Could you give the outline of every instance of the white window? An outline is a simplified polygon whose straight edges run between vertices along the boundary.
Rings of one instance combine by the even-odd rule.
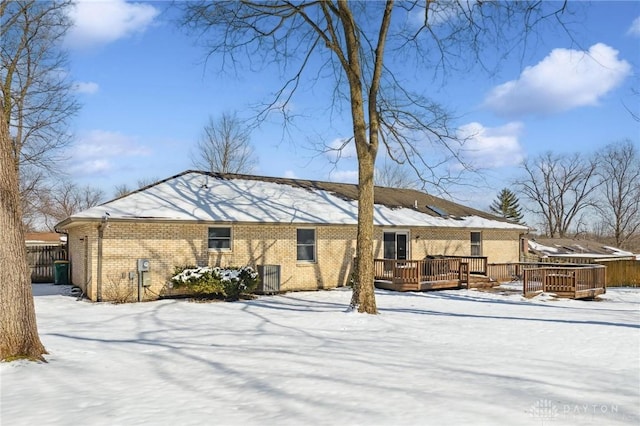
[[[470,235],[470,244],[471,248],[470,252],[471,256],[482,256],[482,233],[480,232],[471,232]]]
[[[231,227],[210,227],[208,230],[208,248],[211,250],[220,250],[225,251],[231,250]]]
[[[316,258],[316,242],[315,229],[301,228],[303,229],[297,229],[297,261],[304,262],[315,262]]]

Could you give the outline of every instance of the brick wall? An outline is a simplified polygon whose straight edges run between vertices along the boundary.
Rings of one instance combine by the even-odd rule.
[[[467,229],[445,228],[399,228],[396,230],[409,231],[410,245],[410,251],[409,258],[414,259],[421,259],[429,255],[447,255],[470,256],[471,252],[470,232],[481,232],[482,236],[481,250],[483,256],[487,256],[490,263],[519,262],[519,241],[520,231],[495,229]],[[375,235],[376,243],[376,258],[383,258],[382,244],[383,232],[394,231],[394,228],[378,228]]]
[[[152,262],[149,274],[151,286],[143,293],[143,299],[153,299],[172,292],[167,284],[176,266],[194,265],[201,266],[235,266],[273,264],[281,266],[281,291],[331,288],[347,285],[355,252],[356,226],[336,225],[239,224],[232,225],[232,245],[229,251],[208,250],[208,229],[212,224],[200,223],[159,222],[147,223],[114,221],[103,231],[101,292],[103,300],[125,299],[137,300],[137,258],[148,258]],[[92,300],[97,300],[98,268],[98,223],[69,228],[69,248],[73,284],[80,286]],[[411,258],[420,259],[430,254],[470,255],[470,229],[428,228],[409,229]],[[518,231],[482,230],[482,252],[492,262],[518,261]],[[316,262],[296,262],[296,230],[302,227],[316,229]],[[375,257],[382,258],[382,233],[389,229],[376,227],[375,232]]]
[[[79,287],[94,301],[96,296],[95,289],[95,284],[92,278],[97,275],[95,270],[97,251],[96,249],[98,232],[97,225],[84,225],[74,228],[72,233],[70,232],[68,236],[68,245],[71,276],[71,282]]]

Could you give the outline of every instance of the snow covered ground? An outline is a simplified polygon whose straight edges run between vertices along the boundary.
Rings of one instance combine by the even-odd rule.
[[[195,303],[181,299],[122,305],[79,301],[68,295],[69,286],[33,285],[40,335],[50,354],[46,365],[24,361],[0,364],[0,424],[5,425],[412,425],[640,425],[640,289],[609,289],[600,301],[556,300],[546,294],[527,301],[515,292],[493,293],[467,290],[414,293],[377,292],[378,317],[347,312],[350,290],[293,293],[241,302]]]

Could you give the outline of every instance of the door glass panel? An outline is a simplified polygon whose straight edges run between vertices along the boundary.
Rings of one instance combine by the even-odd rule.
[[[383,255],[385,259],[408,260],[408,235],[404,233],[384,232],[383,237]]]
[[[385,259],[396,259],[396,248],[395,233],[385,232],[383,236],[383,255]]]
[[[407,235],[405,234],[396,234],[397,248],[397,259],[400,260],[407,260]]]

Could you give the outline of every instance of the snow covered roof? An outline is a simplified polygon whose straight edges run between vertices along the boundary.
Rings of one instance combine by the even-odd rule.
[[[64,228],[77,221],[98,220],[108,216],[110,220],[159,220],[233,222],[321,224],[357,224],[357,185],[303,180],[213,173],[194,171],[187,171],[103,204],[75,214],[58,224],[56,228]],[[527,227],[507,222],[489,214],[413,190],[375,187],[375,224],[385,226],[428,226],[439,227],[512,229],[526,232]]]
[[[25,241],[26,245],[57,245],[62,244],[66,242],[66,235],[52,232],[26,232],[25,235]]]
[[[597,242],[588,240],[581,240],[566,238],[537,238],[528,241],[530,251],[549,257],[599,258],[614,257],[630,257],[635,255],[631,252],[614,247],[601,244]]]

